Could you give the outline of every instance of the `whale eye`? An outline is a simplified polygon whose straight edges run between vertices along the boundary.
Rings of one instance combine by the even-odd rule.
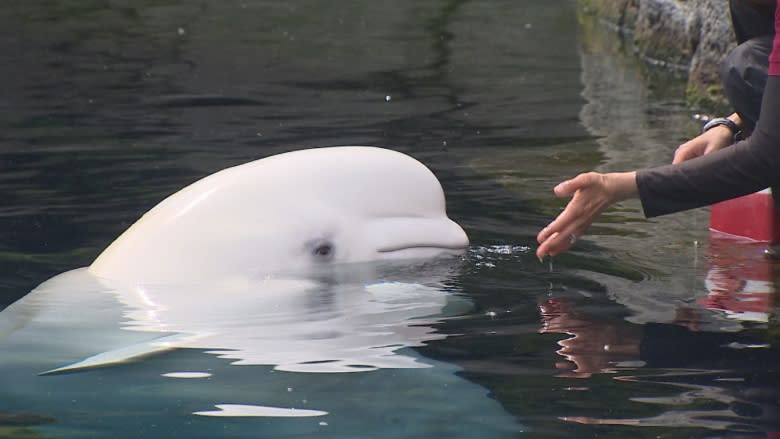
[[[315,256],[320,257],[327,257],[331,255],[333,250],[331,245],[326,243],[324,243],[314,248],[313,253]]]
[[[330,240],[321,239],[308,242],[306,246],[308,250],[312,256],[315,260],[324,262],[332,260],[334,256],[335,252],[335,246]]]

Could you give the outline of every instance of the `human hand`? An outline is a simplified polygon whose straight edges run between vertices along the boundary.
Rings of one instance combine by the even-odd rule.
[[[549,255],[553,256],[567,251],[604,210],[613,203],[637,196],[636,172],[614,173],[603,174],[592,172],[578,175],[573,179],[562,182],[554,188],[555,195],[561,198],[571,196],[572,198],[561,214],[537,235],[537,240],[540,244],[536,252],[537,257],[541,260],[544,256]]]
[[[720,125],[710,129],[698,136],[681,145],[676,149],[673,160],[673,164],[675,164],[704,155],[731,145],[734,140],[734,133],[726,125]],[[737,115],[733,115],[729,117],[739,125],[739,120]]]

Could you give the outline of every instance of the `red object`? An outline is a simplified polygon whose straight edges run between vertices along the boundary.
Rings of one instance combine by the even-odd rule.
[[[771,244],[780,244],[780,210],[775,206],[771,191],[767,188],[766,190],[714,204],[711,209],[710,220],[710,229],[714,231],[759,242],[767,242]]]

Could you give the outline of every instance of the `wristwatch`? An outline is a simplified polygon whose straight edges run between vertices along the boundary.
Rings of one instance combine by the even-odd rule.
[[[732,133],[735,140],[742,140],[742,130],[731,120],[727,118],[715,118],[708,121],[702,128],[702,132],[705,132],[715,127],[720,126],[726,126]]]

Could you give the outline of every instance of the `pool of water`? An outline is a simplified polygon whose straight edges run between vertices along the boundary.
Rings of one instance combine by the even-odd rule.
[[[195,347],[166,351],[115,366],[42,376],[41,355],[86,348],[78,343],[92,323],[108,324],[115,311],[85,286],[83,300],[68,305],[85,318],[65,331],[15,339],[6,319],[0,323],[0,437],[767,437],[780,429],[778,329],[774,301],[776,266],[761,257],[762,248],[708,235],[706,209],[646,221],[637,203],[626,202],[608,211],[571,253],[541,263],[534,257],[535,235],[563,206],[549,191],[559,180],[589,169],[614,170],[666,163],[676,146],[698,129],[682,99],[684,84],[621,54],[622,39],[578,12],[576,2],[443,0],[427,2],[203,1],[85,1],[9,2],[0,16],[3,92],[0,96],[0,309],[9,306],[48,278],[89,264],[115,237],[161,199],[201,177],[225,167],[290,150],[333,145],[376,145],[404,151],[431,167],[447,193],[449,215],[467,230],[472,243],[462,262],[419,274],[436,277],[431,295],[451,294],[462,304],[423,324],[426,335],[393,346],[392,354],[406,366],[327,374],[285,370],[275,358],[243,366]]]

